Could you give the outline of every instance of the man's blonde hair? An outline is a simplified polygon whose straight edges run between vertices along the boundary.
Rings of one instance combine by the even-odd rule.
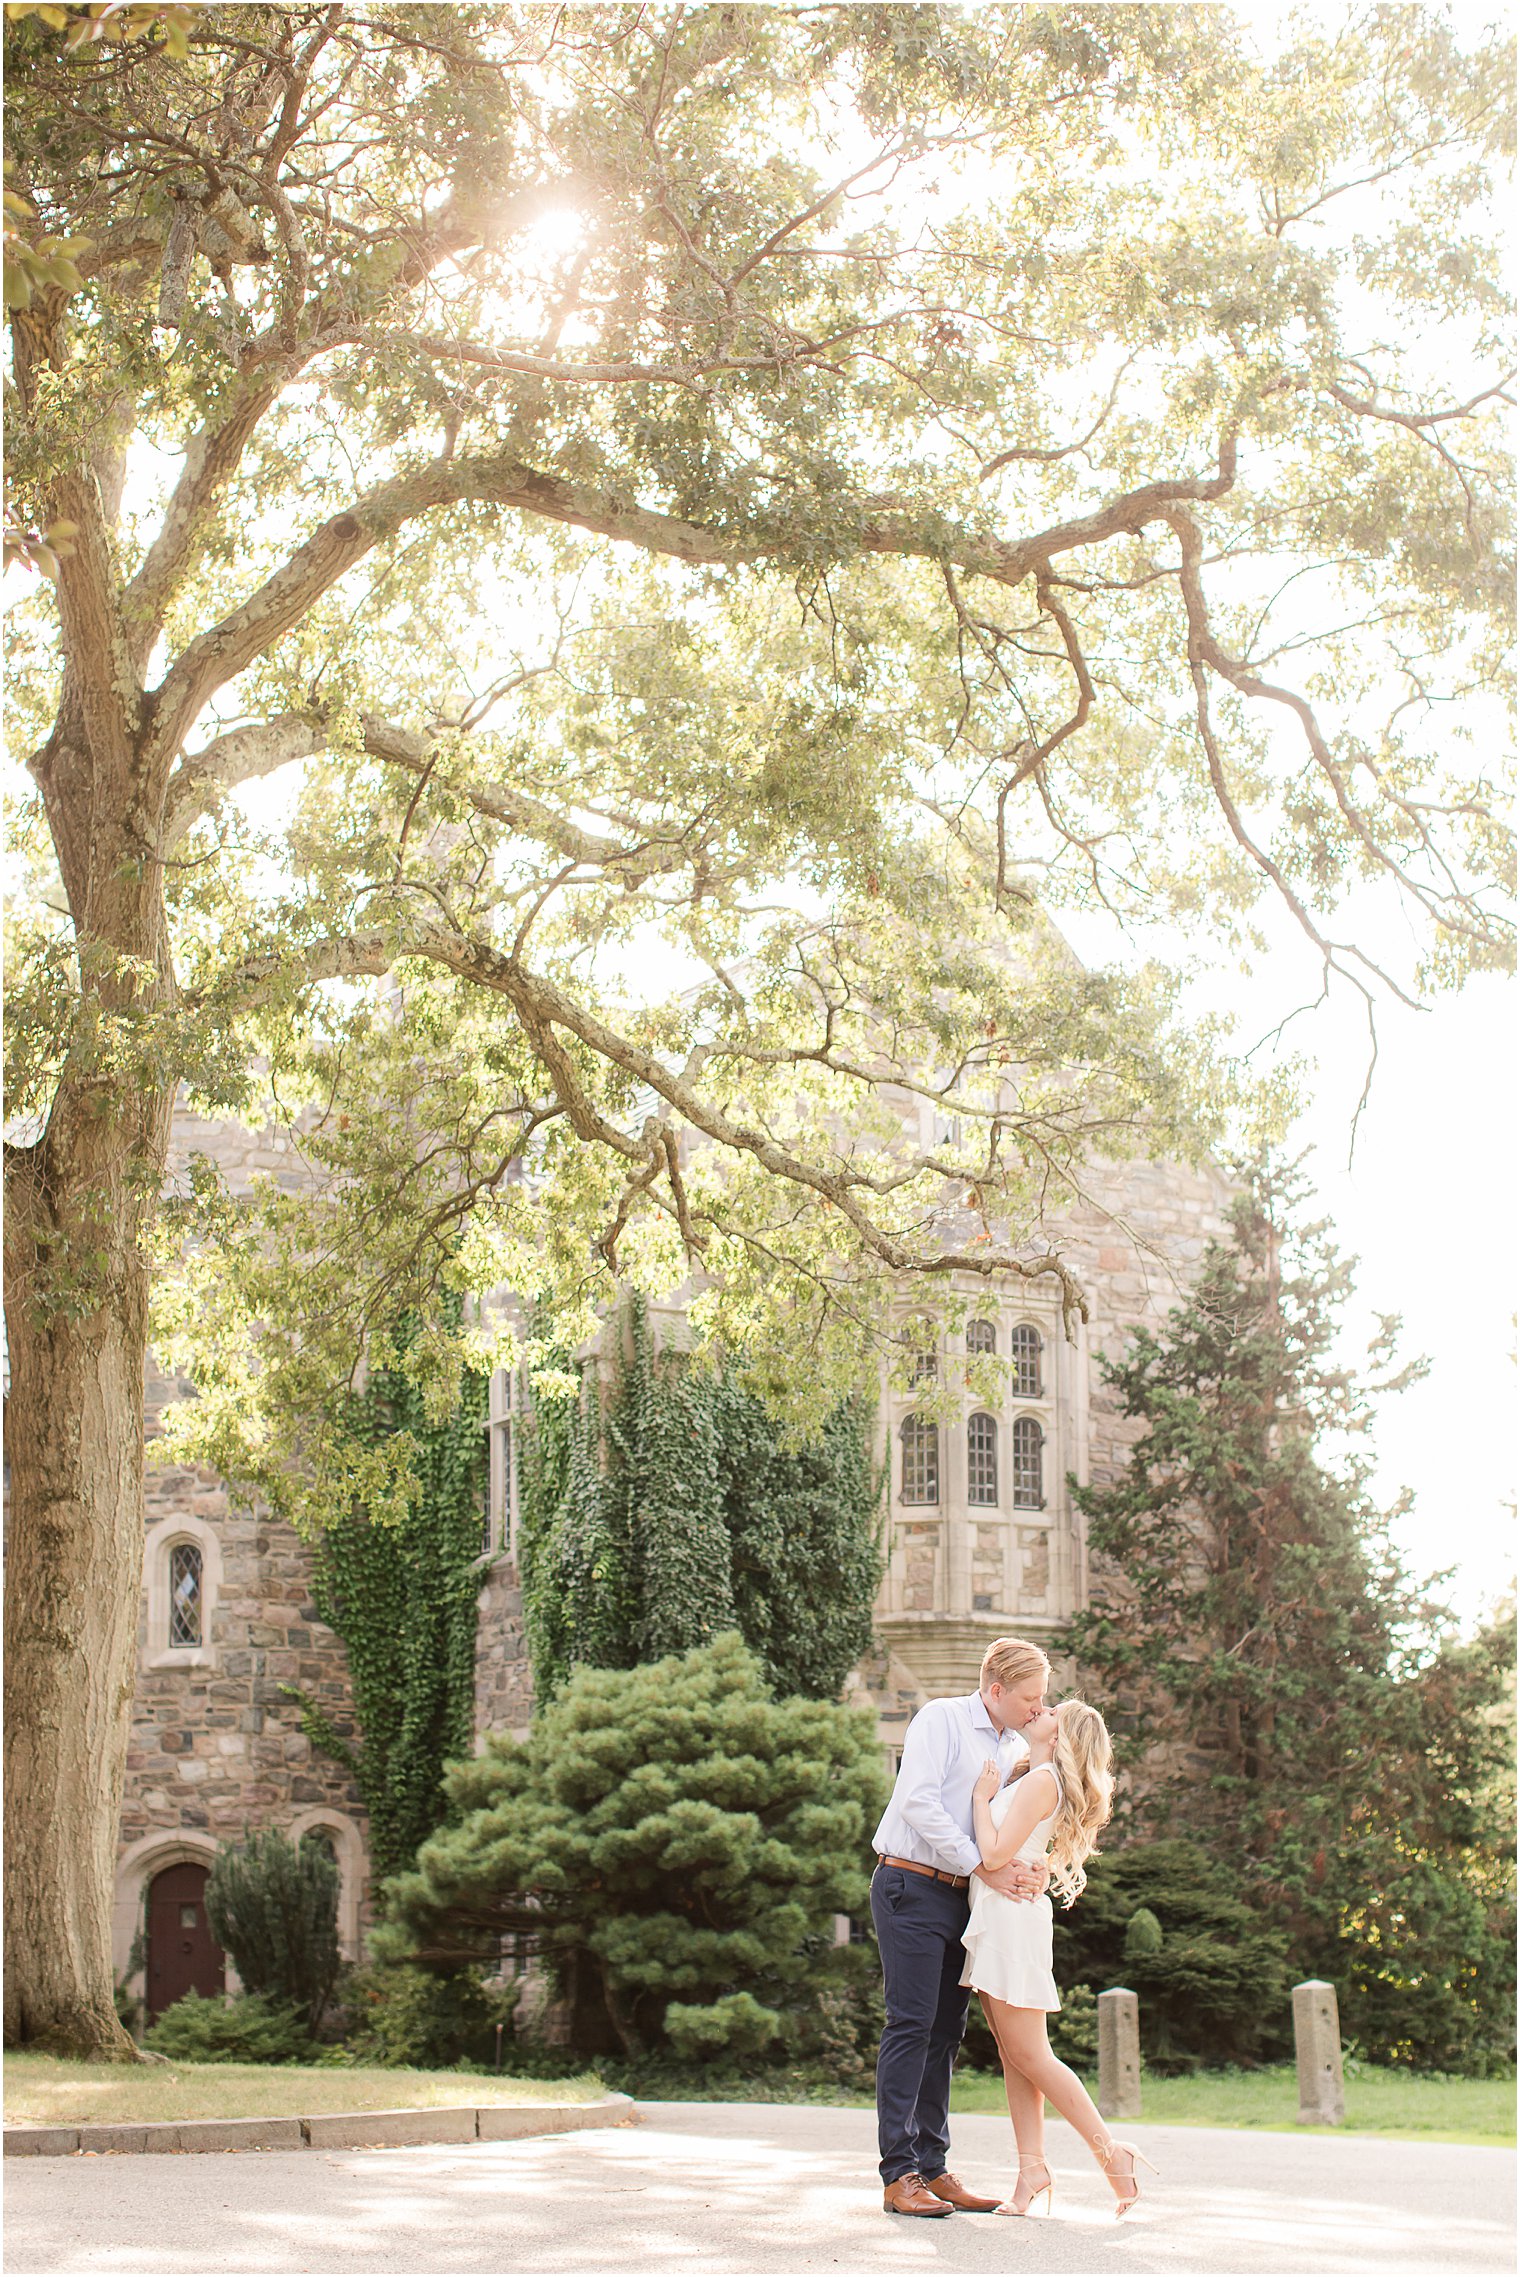
[[[1024,1683],[1038,1676],[1048,1679],[1050,1666],[1047,1656],[1036,1644],[1015,1638],[998,1638],[988,1648],[981,1663],[980,1680],[981,1687],[995,1681],[1006,1688]]]

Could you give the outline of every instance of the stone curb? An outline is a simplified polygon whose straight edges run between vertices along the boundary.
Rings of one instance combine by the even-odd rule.
[[[183,2153],[311,2148],[373,2148],[482,2140],[499,2141],[599,2127],[638,2124],[638,2109],[628,2095],[612,2092],[594,2103],[579,2105],[532,2103],[502,2106],[463,2106],[273,2118],[61,2127],[5,2127],[4,2156],[59,2156],[93,2154]]]

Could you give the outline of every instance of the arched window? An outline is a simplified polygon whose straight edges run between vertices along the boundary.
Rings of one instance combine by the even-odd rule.
[[[143,1640],[144,1666],[151,1668],[215,1665],[216,1614],[221,1582],[221,1551],[216,1529],[198,1516],[175,1512],[149,1528],[144,1546],[144,1591],[147,1603]]]
[[[968,1468],[968,1500],[971,1504],[996,1506],[998,1499],[997,1458],[997,1430],[994,1418],[982,1411],[970,1415],[967,1428]]]
[[[1015,1398],[1036,1399],[1042,1397],[1041,1380],[1042,1340],[1038,1331],[1029,1323],[1019,1323],[1012,1332],[1013,1388]]]
[[[294,1843],[317,1842],[333,1859],[339,1874],[338,1909],[339,1946],[346,1959],[359,1958],[361,1906],[366,1875],[363,1839],[355,1822],[346,1814],[324,1805],[298,1813],[290,1826],[290,1838]]]
[[[1042,1464],[1043,1434],[1038,1423],[1031,1418],[1021,1417],[1014,1424],[1012,1430],[1012,1455],[1013,1503],[1018,1508],[1040,1508],[1044,1506]]]
[[[910,1351],[908,1378],[910,1388],[921,1383],[936,1381],[938,1373],[937,1339],[934,1323],[925,1317],[907,1322],[903,1335]]]
[[[901,1425],[902,1459],[901,1500],[904,1505],[936,1505],[939,1501],[939,1441],[937,1425],[925,1418],[910,1414]]]
[[[967,1324],[965,1335],[966,1350],[968,1354],[987,1355],[993,1354],[996,1349],[996,1336],[994,1323],[984,1320],[973,1320]]]
[[[168,1645],[172,1649],[199,1648],[203,1640],[203,1596],[201,1551],[194,1543],[176,1542],[170,1551]]]

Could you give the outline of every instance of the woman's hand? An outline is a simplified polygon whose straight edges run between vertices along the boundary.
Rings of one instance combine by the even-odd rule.
[[[1002,1774],[995,1760],[988,1758],[973,1787],[973,1802],[989,1803],[1002,1784]]]

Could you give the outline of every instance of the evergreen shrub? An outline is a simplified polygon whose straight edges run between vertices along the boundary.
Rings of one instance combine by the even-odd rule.
[[[833,1942],[834,1915],[864,1911],[868,1836],[884,1800],[885,1778],[871,1717],[830,1703],[773,1697],[755,1655],[732,1633],[707,1646],[626,1671],[580,1669],[542,1709],[523,1742],[499,1733],[447,1775],[452,1821],[420,1848],[416,1868],[387,1885],[387,1919],[372,1941],[378,1957],[440,1969],[492,1965],[505,1935],[523,1939],[542,1957],[571,2012],[573,2045],[592,2056],[610,2047],[631,2060],[666,2051],[746,2051],[752,2062],[783,2062],[808,2045],[822,1994],[855,1978],[860,1958]]]
[[[439,1973],[405,1964],[373,1964],[349,1973],[341,1988],[346,2053],[352,2063],[432,2069],[489,2064],[495,2056],[497,2024],[510,2029],[520,1990],[517,1981],[485,1985],[478,1970],[465,1968]]]
[[[1057,1909],[1053,1936],[1057,1985],[1093,1987],[1097,1991],[1124,1984],[1138,1995],[1143,2059],[1161,2070],[1271,2060],[1291,2051],[1291,1987],[1286,1936],[1242,1898],[1236,1876],[1196,1844],[1165,1839],[1102,1853],[1089,1861],[1087,1887],[1070,1913]]]
[[[310,2032],[317,2032],[341,1967],[337,1931],[338,1870],[322,1844],[310,1840],[293,1845],[276,1831],[248,1834],[242,1844],[223,1847],[207,1879],[205,1900],[211,1932],[231,1957],[245,1989],[299,2014]]]
[[[1081,1982],[1059,1987],[1062,2004],[1061,2010],[1048,2018],[1048,2038],[1054,2054],[1086,2077],[1096,2071],[1099,2039],[1097,1997],[1090,1985]]]
[[[248,1993],[231,2000],[188,1993],[164,2012],[145,2033],[144,2045],[153,2052],[179,2061],[203,2063],[254,2063],[273,2064],[311,2062],[318,2052],[297,2006],[272,2000],[262,1994]]]

